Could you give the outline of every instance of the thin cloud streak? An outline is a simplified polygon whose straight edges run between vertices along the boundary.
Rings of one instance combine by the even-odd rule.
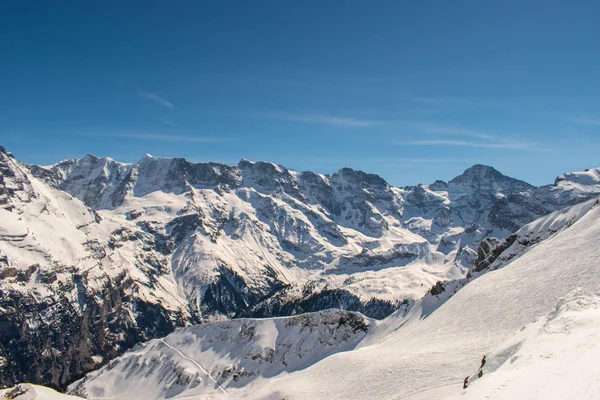
[[[428,134],[439,135],[449,135],[462,136],[480,139],[489,140],[496,140],[497,136],[490,134],[477,131],[469,129],[460,128],[452,126],[439,125],[435,124],[427,123],[416,123],[415,126],[420,132]]]
[[[91,131],[75,132],[59,132],[62,134],[68,134],[78,136],[93,136],[111,138],[138,139],[143,140],[169,142],[188,143],[215,143],[224,142],[231,139],[218,136],[192,136],[177,134],[166,132],[155,132],[133,131],[113,131],[111,130],[101,131],[89,130]]]
[[[140,91],[139,94],[140,97],[145,98],[154,102],[164,107],[174,110],[174,105],[169,101],[165,99],[159,95],[155,93],[144,91]]]
[[[177,127],[177,124],[176,124],[169,119],[168,118],[164,118],[159,121],[161,122],[172,127]]]
[[[322,125],[326,125],[340,127],[367,127],[376,125],[380,122],[377,121],[346,117],[318,114],[300,114],[284,112],[270,112],[262,114],[262,115],[268,118],[288,121]]]
[[[406,142],[396,142],[395,145],[426,146],[442,146],[479,148],[525,150],[544,152],[550,152],[554,150],[538,142],[524,140],[520,139],[521,135],[512,135],[514,138],[509,138],[505,135],[492,134],[475,130],[462,128],[454,126],[439,125],[425,122],[413,123],[412,127],[419,132],[428,135],[438,136],[438,138],[432,139],[428,139],[414,140]],[[473,139],[473,140],[442,138],[445,136],[454,136]]]
[[[540,147],[540,145],[535,143],[525,142],[479,142],[455,140],[419,140],[415,141],[410,141],[406,143],[395,143],[399,145],[424,146],[442,146],[465,147],[483,148],[504,149],[525,150],[547,152],[552,150],[545,147]]]
[[[124,132],[126,133],[105,134],[108,136],[126,138],[133,138],[138,139],[159,141],[172,142],[197,143],[214,143],[223,142],[225,138],[218,137],[173,135],[171,134],[142,133],[132,132]]]
[[[491,101],[483,99],[451,96],[416,96],[408,94],[405,98],[407,101],[424,105],[453,109],[493,109],[510,107],[514,104],[508,102]]]
[[[583,125],[598,126],[600,126],[600,119],[597,119],[585,117],[586,118],[579,118],[574,120],[575,123]]]
[[[367,162],[373,164],[414,163],[460,163],[469,162],[473,160],[458,158],[409,158],[399,157],[391,158],[369,157],[354,157],[350,158],[330,157],[311,157],[307,158],[301,158],[294,160],[297,162],[302,162],[311,163],[315,162],[324,164],[326,163],[330,165],[346,165],[350,163],[362,162],[361,163]]]

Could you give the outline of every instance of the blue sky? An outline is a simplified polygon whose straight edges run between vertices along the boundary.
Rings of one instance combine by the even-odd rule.
[[[344,166],[380,174],[391,183],[399,186],[452,178],[474,163],[493,165],[502,172],[537,184],[549,183],[560,173],[600,166],[600,1],[311,1],[54,1],[0,1],[0,142],[24,162],[46,164],[90,153],[129,162],[147,154],[236,164],[240,158],[272,161],[296,169],[331,173]]]

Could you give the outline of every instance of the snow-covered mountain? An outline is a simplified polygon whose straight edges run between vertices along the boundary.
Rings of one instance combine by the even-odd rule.
[[[378,176],[344,168],[330,176],[306,172],[297,172],[272,163],[242,161],[236,166],[208,163],[190,163],[183,159],[163,159],[147,155],[132,165],[88,155],[82,159],[68,160],[47,168],[31,167],[33,173],[55,187],[68,192],[96,210],[105,210],[118,217],[126,217],[148,232],[170,238],[174,246],[170,261],[181,291],[192,305],[192,311],[197,319],[213,319],[222,317],[288,315],[333,307],[360,311],[372,317],[382,318],[420,298],[433,283],[463,276],[476,258],[479,244],[487,236],[503,238],[524,224],[542,215],[585,199],[600,191],[599,181],[583,181],[578,175],[567,175],[555,185],[538,188],[503,175],[491,167],[475,165],[451,181],[403,188],[392,187]]]
[[[375,395],[380,398],[426,399],[460,395],[464,378],[476,372],[484,355],[494,354],[503,343],[523,327],[555,310],[558,303],[578,286],[593,293],[600,293],[600,275],[597,268],[600,255],[600,248],[597,244],[600,233],[600,209],[597,205],[572,223],[568,228],[545,240],[503,268],[485,274],[469,283],[439,308],[424,318],[421,310],[414,308],[412,314],[399,321],[389,317],[392,328],[376,330],[381,336],[363,340],[366,345],[351,352],[335,354],[304,370],[261,385],[249,386],[243,394],[251,398],[266,398],[273,393],[286,398],[371,398]],[[570,350],[567,346],[554,349],[565,357]],[[309,394],[302,388],[313,388]]]
[[[61,388],[75,378],[113,358],[138,342],[166,334],[191,319],[186,300],[180,294],[164,250],[165,244],[132,223],[112,219],[110,215],[100,215],[69,194],[52,188],[33,176],[26,167],[0,148],[0,259],[0,385],[5,386],[21,381],[50,384]]]
[[[118,386],[119,395],[134,399],[147,397],[141,388],[163,391],[158,398],[192,398],[202,394],[203,398],[300,399],[342,398],[369,399],[471,399],[554,398],[569,399],[594,398],[600,388],[595,377],[600,369],[596,361],[599,303],[600,277],[597,268],[600,249],[596,244],[600,235],[600,203],[595,199],[544,217],[525,227],[517,234],[519,238],[539,238],[536,242],[518,252],[509,246],[503,252],[515,255],[465,285],[440,306],[431,309],[428,298],[420,300],[407,315],[398,311],[383,321],[372,320],[348,348],[325,357],[310,357],[302,369],[286,369],[278,357],[279,368],[269,364],[267,374],[261,363],[245,364],[249,354],[264,352],[264,341],[272,348],[280,348],[264,337],[272,338],[282,331],[267,326],[282,326],[281,319],[227,321],[182,329],[167,337],[169,350],[155,341],[132,351],[72,386],[73,393],[87,394],[91,399],[115,395],[104,391]],[[168,394],[155,372],[171,381],[177,372],[204,377],[183,389]],[[257,325],[257,338],[237,347],[229,332],[246,332],[237,328],[240,324]],[[227,365],[244,365],[252,378],[233,381],[218,374]],[[319,354],[330,345],[313,340],[311,354]],[[316,320],[326,320],[327,311],[309,315]],[[296,332],[290,343],[303,343],[304,336]],[[138,389],[128,390],[127,385],[119,384],[123,376]],[[290,348],[291,355],[301,353],[295,348]],[[210,382],[205,378],[209,373],[215,381]],[[291,337],[284,334],[283,344]]]
[[[89,370],[94,370],[141,341],[166,335],[177,326],[231,318],[283,316],[334,308],[361,312],[370,317],[383,318],[398,310],[403,315],[410,312],[437,282],[456,282],[464,278],[478,258],[479,244],[487,237],[496,237],[500,243],[522,225],[550,212],[600,194],[599,170],[563,175],[553,185],[538,187],[504,176],[491,167],[475,165],[451,181],[400,188],[391,186],[378,176],[345,168],[331,175],[292,171],[272,163],[242,161],[236,166],[146,156],[131,165],[89,155],[45,167],[24,165],[0,148],[0,230],[1,318],[0,354],[6,366],[0,372],[0,385],[29,381],[63,387]]]
[[[361,314],[337,310],[330,310],[290,317],[273,319],[241,319],[205,324],[179,329],[162,339],[156,339],[135,348],[70,387],[69,391],[89,399],[143,398],[148,400],[172,398],[180,395],[190,398],[203,398],[214,395],[225,395],[233,388],[243,387],[252,382],[303,369],[332,354],[353,349],[367,334],[371,322]]]

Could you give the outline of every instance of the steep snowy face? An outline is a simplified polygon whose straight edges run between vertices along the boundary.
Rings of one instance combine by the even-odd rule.
[[[260,320],[249,320],[243,319],[206,324],[180,329],[162,339],[157,339],[136,347],[101,369],[92,373],[69,387],[69,391],[90,400],[124,398],[145,400],[175,398],[179,395],[189,398],[204,398],[217,395],[227,396],[229,390],[242,388],[254,381],[296,371],[308,367],[323,358],[341,351],[351,350],[366,336],[372,322],[360,314],[336,310],[329,310],[321,312],[285,318]]]
[[[69,159],[52,166],[51,168],[32,166],[31,171],[34,175],[44,180],[50,185],[67,192],[78,198],[91,208],[97,209],[104,208],[112,203],[111,194],[127,180],[131,168],[128,164],[119,163],[109,158],[100,158],[89,154],[81,159]]]
[[[558,373],[567,379],[576,375],[579,368],[591,368],[595,371],[584,375],[585,379],[573,381],[584,383],[597,394],[598,382],[592,378],[597,372],[595,337],[598,301],[593,295],[568,294],[578,287],[593,293],[600,292],[600,277],[597,266],[600,249],[596,244],[600,233],[600,207],[592,204],[583,215],[577,209],[562,215],[578,215],[576,220],[554,235],[546,239],[502,268],[479,277],[460,290],[449,300],[427,317],[416,308],[407,315],[395,315],[379,324],[362,342],[357,350],[335,354],[303,370],[262,382],[258,381],[238,392],[229,392],[235,398],[268,398],[274,396],[292,399],[345,398],[417,399],[448,398],[462,393],[464,378],[478,372],[484,354],[489,360],[483,368],[483,377],[466,390],[467,398],[485,398],[477,394],[512,393],[502,398],[522,398],[510,385],[527,385],[527,389],[543,389],[540,393],[549,394],[544,381]],[[534,330],[541,334],[527,335],[531,342],[513,339],[516,332],[537,320],[541,321]],[[511,359],[501,362],[507,351],[514,351],[509,342],[523,344],[514,355],[535,356]],[[562,388],[564,393],[583,393],[564,389],[564,380],[549,387]],[[486,370],[491,384],[479,392],[478,385],[486,386]],[[492,373],[495,361],[503,366]],[[537,226],[552,226],[541,220]],[[529,376],[537,385],[529,385]],[[469,396],[469,389],[475,389],[473,396]],[[569,370],[564,365],[572,365],[575,369]],[[588,347],[593,352],[586,357]],[[569,395],[564,398],[581,398]],[[534,395],[528,398],[544,398]]]
[[[600,297],[581,288],[575,288],[572,292],[559,300],[554,310],[537,321],[524,327],[503,342],[486,356],[484,365],[468,379],[468,389],[455,399],[485,399],[508,400],[518,398],[543,399],[547,398],[574,399],[595,398],[600,388],[596,378],[599,371],[597,360],[600,355],[600,347],[596,339],[600,333],[597,322],[600,318]]]
[[[448,184],[448,193],[453,206],[454,215],[466,224],[472,224],[477,222],[486,217],[490,209],[497,200],[510,195],[530,191],[533,187],[525,182],[512,178],[503,175],[492,167],[481,165],[476,165],[466,170],[462,175],[451,180]]]
[[[50,167],[31,167],[32,172],[53,186],[67,191],[91,206],[117,219],[127,219],[170,249],[168,260],[179,288],[190,304],[196,318],[211,319],[238,315],[255,316],[287,315],[292,313],[313,311],[332,306],[359,311],[380,318],[421,298],[434,283],[461,278],[476,260],[479,244],[489,235],[502,239],[525,223],[559,208],[560,202],[538,207],[535,193],[540,189],[503,175],[491,167],[475,165],[451,181],[405,188],[394,188],[379,176],[344,168],[330,176],[307,172],[297,172],[272,163],[243,160],[236,166],[207,163],[190,163],[182,159],[164,159],[146,155],[134,164],[123,164],[90,156],[77,160],[68,160]],[[582,200],[578,193],[557,187],[556,193],[571,202]],[[588,196],[600,189],[586,185]]]
[[[194,164],[180,158],[167,159],[154,157],[147,155],[134,164],[126,164],[117,162],[109,158],[99,158],[92,155],[88,155],[81,159],[72,159],[61,162],[50,167],[31,166],[32,173],[57,188],[72,194],[94,209],[113,209],[122,205],[130,197],[141,197],[156,191],[179,194],[188,190],[192,187],[230,188],[239,185],[241,178],[236,168],[214,163],[204,163]]]
[[[312,287],[322,291],[313,302],[300,307],[303,311],[315,311],[328,304],[360,310],[379,317],[387,315],[400,305],[423,294],[414,289],[394,291],[392,285],[404,272],[385,273],[384,268],[397,268],[416,263],[413,274],[422,276],[428,284],[446,273],[455,274],[451,266],[432,274],[428,262],[443,263],[445,255],[433,256],[427,240],[402,222],[402,198],[400,192],[378,176],[346,168],[330,176],[306,172],[299,173],[271,163],[242,161],[234,167],[209,163],[193,164],[181,159],[156,158],[147,155],[139,161],[129,165],[87,157],[82,160],[69,160],[50,167],[31,167],[32,172],[51,185],[68,191],[90,205],[117,219],[127,219],[162,242],[167,241],[173,247],[169,260],[180,289],[185,295],[198,318],[232,317],[241,312],[246,312],[285,288],[294,287],[285,293],[296,293]],[[298,299],[279,296],[284,305],[268,309],[291,310]],[[386,286],[381,297],[372,301],[377,292],[370,289],[374,283]],[[355,272],[367,272],[360,280],[346,280]]]
[[[516,232],[503,239],[488,237],[481,242],[475,262],[466,277],[446,282],[438,282],[418,304],[423,308],[423,314],[428,315],[449,299],[459,290],[480,276],[504,267],[533,249],[539,244],[553,237],[569,228],[592,210],[599,205],[597,198],[582,203],[556,211],[524,226]]]
[[[600,194],[600,169],[592,169],[585,172],[568,173],[557,177],[554,184],[537,187],[526,192],[514,193],[498,201],[493,207],[490,213],[490,220],[496,225],[513,231],[539,217],[559,209],[570,206],[594,197]]]
[[[520,238],[540,238],[538,243],[515,257],[502,268],[483,274],[465,286],[440,307],[428,314],[423,301],[407,313],[396,313],[382,321],[370,321],[356,315],[331,311],[288,318],[226,321],[178,330],[163,341],[155,340],[137,348],[71,386],[70,392],[91,398],[114,398],[125,393],[131,398],[203,398],[370,399],[407,399],[411,400],[469,398],[542,398],[556,391],[558,398],[579,399],[588,391],[597,393],[597,341],[600,300],[593,293],[600,292],[600,276],[597,270],[600,247],[595,245],[600,233],[600,207],[594,200],[534,221],[517,234]],[[577,384],[576,389],[564,384],[565,380]],[[466,376],[468,389],[463,390]]]
[[[67,193],[51,188],[30,174],[29,170],[4,151],[0,151],[0,361],[0,385],[9,386],[17,382],[30,381],[61,387],[119,354],[137,342],[168,333],[175,327],[190,320],[187,304],[179,295],[166,258],[155,238],[133,225],[104,218]]]

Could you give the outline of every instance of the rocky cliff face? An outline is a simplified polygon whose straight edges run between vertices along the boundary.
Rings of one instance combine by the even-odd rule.
[[[167,334],[178,325],[246,316],[283,316],[335,307],[381,318],[401,308],[407,311],[437,283],[463,278],[478,258],[478,246],[487,236],[503,240],[519,226],[542,214],[600,193],[596,172],[566,175],[553,185],[538,188],[502,175],[491,167],[475,166],[451,181],[403,188],[392,187],[382,177],[346,168],[331,175],[292,171],[273,163],[242,161],[236,166],[145,156],[133,165],[89,155],[47,167],[22,165],[2,148],[0,155],[0,250],[0,352],[7,366],[0,374],[1,384],[30,380],[59,387],[96,368],[139,341]]]
[[[0,293],[0,386],[10,386],[16,382],[38,382],[61,388],[87,372],[98,367],[140,341],[167,334],[175,328],[193,321],[186,303],[176,293],[169,265],[154,238],[134,225],[123,225],[102,217],[68,194],[51,188],[31,175],[27,169],[2,149],[0,153]]]

